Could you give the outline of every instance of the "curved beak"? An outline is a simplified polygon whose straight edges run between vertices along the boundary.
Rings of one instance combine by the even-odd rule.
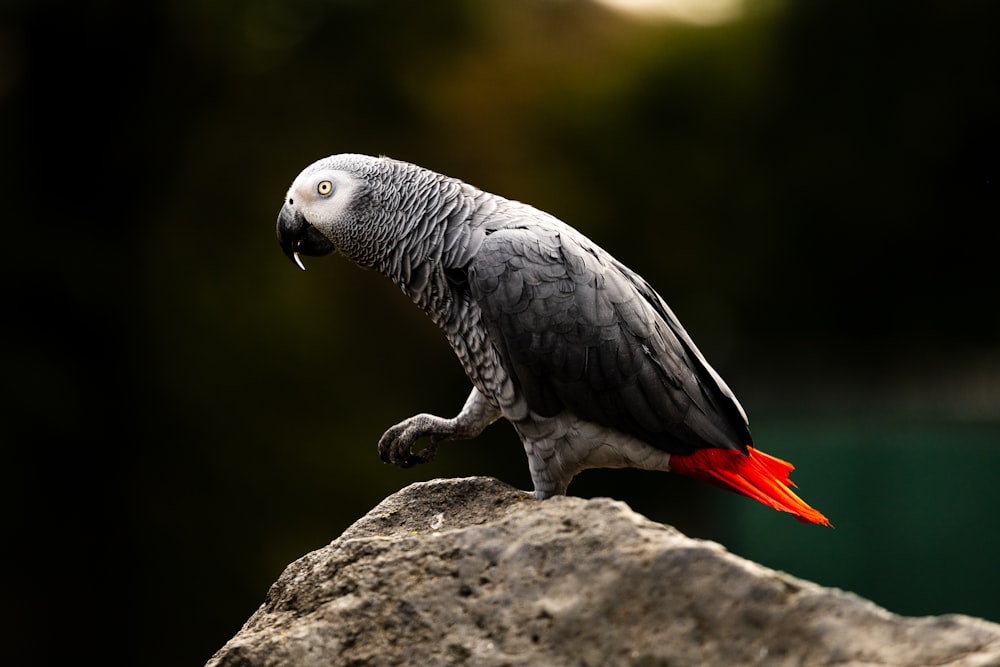
[[[277,238],[282,251],[304,271],[305,267],[301,259],[301,255],[312,256],[322,256],[333,252],[334,246],[320,231],[306,221],[299,211],[286,204],[282,207],[277,220]]]

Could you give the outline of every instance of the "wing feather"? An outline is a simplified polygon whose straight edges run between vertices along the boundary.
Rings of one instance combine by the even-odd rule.
[[[715,372],[711,369],[669,308],[644,280],[573,229],[547,218],[502,228],[488,235],[469,265],[469,284],[506,371],[526,397],[532,411],[549,417],[568,409],[579,417],[621,431],[675,454],[688,454],[704,446],[745,450],[752,443],[742,408]]]

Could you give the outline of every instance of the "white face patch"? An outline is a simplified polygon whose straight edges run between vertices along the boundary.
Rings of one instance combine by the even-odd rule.
[[[308,223],[325,235],[329,236],[331,230],[350,208],[360,184],[358,179],[346,171],[308,167],[294,180],[286,196],[286,203],[297,210]]]

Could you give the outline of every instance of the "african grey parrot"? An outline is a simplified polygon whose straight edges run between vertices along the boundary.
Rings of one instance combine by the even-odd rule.
[[[463,408],[453,419],[420,413],[390,428],[377,444],[382,460],[403,466],[429,461],[439,440],[470,439],[502,416],[512,423],[526,451],[536,498],[564,494],[572,478],[583,469],[628,467],[677,472],[741,493],[808,522],[830,525],[827,519],[789,490],[791,464],[754,449],[745,412],[727,385],[709,365],[663,299],[643,279],[581,233],[547,213],[412,164],[385,158],[343,153],[320,160],[304,169],[293,181],[277,219],[277,237],[283,251],[303,269],[301,256],[321,256],[337,251],[360,266],[380,271],[413,300],[443,331],[474,386]],[[411,448],[424,437],[431,445],[417,454]]]

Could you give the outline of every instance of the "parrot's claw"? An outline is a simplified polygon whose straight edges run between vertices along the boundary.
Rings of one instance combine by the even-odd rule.
[[[425,448],[415,453],[408,447],[404,446],[397,446],[401,443],[397,442],[394,447],[383,448],[380,442],[380,456],[383,462],[387,463],[391,463],[401,468],[409,468],[419,464],[431,462],[436,454],[436,443],[432,443]]]
[[[443,419],[429,415],[417,415],[390,428],[379,441],[378,448],[381,460],[405,468],[432,461],[436,453],[437,443],[448,437],[452,433],[439,430]],[[412,452],[413,445],[423,437],[430,437],[429,445],[418,452]]]

